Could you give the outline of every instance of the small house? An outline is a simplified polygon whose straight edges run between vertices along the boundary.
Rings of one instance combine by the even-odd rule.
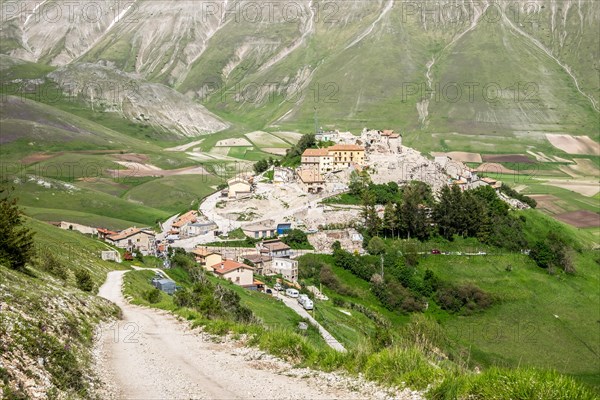
[[[246,195],[250,194],[252,190],[252,186],[248,179],[245,179],[241,177],[234,177],[228,181],[228,198],[237,198]]]
[[[285,280],[293,282],[297,282],[298,276],[298,261],[287,258],[273,258],[271,265],[270,270],[273,274],[278,274],[282,275]]]
[[[204,222],[198,222],[188,223],[182,226],[180,230],[180,236],[185,237],[192,237],[206,234],[218,228],[218,227],[214,222],[210,221]]]
[[[269,270],[272,262],[272,258],[267,255],[258,253],[256,254],[247,254],[239,256],[238,259],[239,262],[245,262],[246,260],[253,265],[257,274],[262,275],[268,270]]]
[[[249,225],[242,228],[243,233],[247,236],[254,239],[269,238],[275,236],[276,232],[276,228],[263,225],[259,224],[252,224],[254,225]]]
[[[138,250],[144,254],[148,254],[154,251],[155,241],[155,233],[147,229],[133,227],[122,231],[114,235],[107,236],[105,240],[108,243],[120,248],[130,251]]]
[[[308,193],[316,194],[322,192],[325,187],[325,181],[322,175],[315,169],[301,169],[297,171],[298,180],[300,184],[304,191]]]
[[[213,270],[207,267],[220,263],[222,260],[222,256],[220,253],[209,250],[206,248],[197,248],[191,251],[194,256],[195,256],[196,262],[206,269],[211,271]]]
[[[270,240],[265,240],[258,245],[258,249],[261,254],[269,255],[271,257],[287,258],[291,257],[292,253],[291,247],[284,243],[279,239],[272,239]]]
[[[254,270],[253,267],[247,265],[233,260],[221,260],[223,261],[210,266],[210,268],[214,274],[230,281],[239,286],[252,286],[254,283],[253,274]]]

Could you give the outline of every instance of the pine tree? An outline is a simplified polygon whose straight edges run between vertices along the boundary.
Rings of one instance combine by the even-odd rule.
[[[20,211],[17,205],[17,199],[9,199],[9,194],[2,196],[5,190],[0,190],[0,222],[0,263],[5,263],[11,268],[20,271],[25,270],[26,265],[32,258],[34,251],[34,244],[33,240],[34,232],[23,226],[24,222]]]
[[[377,213],[374,195],[372,193],[365,191],[362,196],[362,206],[361,215],[365,222],[365,227],[367,231],[371,236],[375,236],[379,232],[381,225],[381,221]]]
[[[396,229],[397,231],[399,221],[396,208],[393,203],[387,203],[384,209],[383,223],[383,227],[386,232],[390,232],[393,239]]]

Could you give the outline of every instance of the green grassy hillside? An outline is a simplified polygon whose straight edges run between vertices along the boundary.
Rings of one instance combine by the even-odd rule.
[[[107,301],[77,288],[74,273],[83,268],[91,274],[95,291],[104,280],[108,271],[118,269],[118,265],[100,260],[100,253],[107,246],[80,234],[64,230],[27,218],[26,225],[36,232],[35,239],[36,258],[25,273],[17,272],[0,265],[0,348],[0,397],[11,399],[30,398],[44,396],[51,398],[98,398],[95,377],[91,373],[91,349],[97,323],[118,315],[118,309]],[[44,262],[50,258],[59,263],[66,275],[64,280],[48,272]]]

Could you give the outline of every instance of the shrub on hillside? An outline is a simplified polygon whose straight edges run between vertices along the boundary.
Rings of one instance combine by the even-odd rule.
[[[159,289],[155,288],[144,292],[143,296],[145,300],[152,304],[156,304],[156,303],[160,302],[161,295],[161,291]]]
[[[342,283],[333,272],[328,265],[323,265],[320,270],[319,277],[320,282],[324,285],[340,294],[345,296],[356,297],[357,295],[354,289],[349,286]]]
[[[194,259],[191,255],[186,253],[184,249],[177,248],[171,258],[171,265],[174,269],[178,267],[189,271],[195,267],[196,263]]]
[[[454,286],[449,285],[441,288],[438,290],[436,300],[442,309],[452,312],[462,312],[466,314],[485,309],[492,305],[493,301],[492,297],[474,284],[470,283]]]
[[[90,272],[86,269],[80,269],[76,271],[75,275],[77,287],[83,291],[90,292],[94,289],[94,284]]]
[[[564,238],[553,232],[550,232],[546,238],[535,243],[532,247],[529,256],[535,261],[537,265],[543,268],[549,269],[550,272],[555,269],[560,269],[567,273],[575,273],[575,269],[572,255],[573,251]]]
[[[48,253],[49,254],[45,254],[40,266],[43,270],[60,279],[65,280],[68,278],[68,270],[65,265],[52,254]]]

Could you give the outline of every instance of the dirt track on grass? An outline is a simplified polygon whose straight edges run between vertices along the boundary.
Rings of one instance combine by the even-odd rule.
[[[105,388],[101,397],[111,399],[331,399],[381,399],[388,398],[413,400],[422,399],[420,393],[407,390],[400,392],[388,393],[370,383],[334,374],[317,372],[306,369],[294,369],[290,365],[253,348],[244,347],[240,342],[231,341],[216,343],[207,336],[202,336],[198,330],[190,330],[187,323],[178,321],[170,314],[153,309],[131,305],[125,301],[120,291],[125,271],[110,272],[106,282],[101,288],[98,295],[116,303],[122,310],[122,320],[117,323],[104,326],[96,342],[95,354],[97,371]]]

